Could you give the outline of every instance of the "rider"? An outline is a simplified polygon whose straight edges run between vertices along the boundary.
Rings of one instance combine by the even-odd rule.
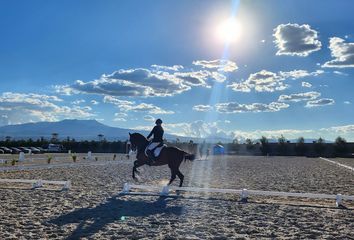
[[[153,134],[153,138],[149,145],[148,145],[146,153],[147,153],[149,161],[148,162],[149,165],[152,165],[156,159],[154,154],[154,150],[159,146],[161,145],[163,141],[163,137],[164,131],[161,125],[162,124],[162,120],[161,119],[157,119],[155,123],[156,124],[150,133],[147,137],[148,141]]]

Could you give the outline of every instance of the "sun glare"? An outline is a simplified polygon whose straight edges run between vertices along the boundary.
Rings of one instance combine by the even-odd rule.
[[[217,29],[217,34],[220,39],[225,42],[233,42],[237,40],[240,36],[242,31],[241,24],[237,19],[233,18],[230,18],[220,23]]]

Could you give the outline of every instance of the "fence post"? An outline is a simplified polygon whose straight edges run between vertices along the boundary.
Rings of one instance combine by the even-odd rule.
[[[336,207],[340,207],[342,202],[342,194],[337,194],[336,197]]]
[[[160,193],[160,196],[168,196],[169,194],[169,187],[167,186],[163,186],[163,187]]]
[[[247,189],[242,189],[241,196],[241,202],[247,203],[248,199],[248,193]]]
[[[126,194],[129,193],[130,189],[130,187],[129,183],[125,183],[123,187],[123,191],[122,192]]]

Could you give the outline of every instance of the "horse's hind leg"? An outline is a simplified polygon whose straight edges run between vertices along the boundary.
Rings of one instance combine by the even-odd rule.
[[[179,187],[182,187],[184,178],[184,176],[180,171],[180,170],[177,171],[177,175],[180,179],[180,182]]]
[[[171,169],[171,178],[168,184],[168,185],[173,184],[171,183],[175,180],[177,172],[176,171],[176,170]]]
[[[140,172],[136,169],[139,167],[143,165],[144,164],[140,164],[137,159],[135,162],[134,160],[134,165],[133,169],[132,174],[133,179],[135,179],[135,173],[139,173]]]

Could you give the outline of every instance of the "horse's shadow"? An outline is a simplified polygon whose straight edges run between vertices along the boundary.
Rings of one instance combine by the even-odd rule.
[[[130,217],[145,217],[158,214],[179,215],[183,214],[183,207],[177,206],[167,206],[169,199],[162,197],[153,202],[152,201],[138,200],[121,199],[119,195],[115,195],[99,205],[92,208],[82,208],[60,216],[49,221],[49,223],[62,226],[73,223],[79,223],[78,227],[75,229],[67,239],[78,239],[84,237],[88,237],[103,229],[108,224],[115,222],[115,223],[124,221]]]

